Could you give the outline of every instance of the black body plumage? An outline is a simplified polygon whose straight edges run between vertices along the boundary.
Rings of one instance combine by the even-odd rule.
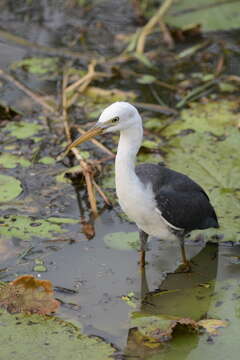
[[[170,169],[160,164],[148,164],[150,163],[136,166],[136,173],[142,183],[146,184],[151,183],[158,209],[166,220],[175,227],[183,229],[185,233],[189,232],[196,229],[218,228],[219,226],[216,214],[205,191],[200,186],[187,176],[183,174]]]

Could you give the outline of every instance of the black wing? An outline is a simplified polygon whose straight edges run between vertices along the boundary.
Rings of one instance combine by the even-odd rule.
[[[196,229],[205,229],[211,227],[219,227],[216,214],[205,191],[196,183],[187,176],[167,168],[159,164],[141,164],[136,167],[136,174],[144,184],[151,182],[158,209],[160,210],[162,215],[168,222],[176,227],[190,231]]]

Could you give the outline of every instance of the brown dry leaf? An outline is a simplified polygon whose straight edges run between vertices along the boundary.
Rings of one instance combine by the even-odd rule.
[[[25,275],[19,277],[12,282],[0,288],[0,307],[2,307],[11,313],[17,313],[22,312],[26,313],[49,314],[56,311],[60,304],[58,301],[53,298],[53,290],[52,283],[47,280],[39,280],[35,278],[31,275]]]
[[[195,321],[193,319],[187,318],[182,318],[180,319],[172,320],[169,324],[168,328],[163,330],[161,329],[157,329],[152,332],[151,336],[161,342],[169,341],[172,337],[174,330],[176,330],[177,327],[182,326],[186,328],[190,331],[194,331],[198,329],[199,328],[199,324]]]
[[[132,321],[132,326],[131,331],[129,336],[129,340],[133,343],[149,348],[153,349],[158,347],[162,344],[172,339],[173,334],[176,329],[183,328],[190,332],[196,332],[199,328],[199,323],[189,318],[178,318],[170,316],[162,315],[152,316],[136,316]]]
[[[218,335],[219,332],[218,331],[219,328],[224,328],[228,326],[228,321],[221,320],[215,319],[206,319],[198,322],[198,325],[204,328],[209,334],[214,335]]]

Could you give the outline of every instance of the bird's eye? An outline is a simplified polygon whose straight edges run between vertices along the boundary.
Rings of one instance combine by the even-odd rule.
[[[115,117],[110,121],[113,123],[115,123],[119,121],[119,117]]]

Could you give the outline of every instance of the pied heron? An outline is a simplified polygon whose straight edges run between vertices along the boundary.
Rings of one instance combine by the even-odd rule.
[[[188,269],[189,265],[185,254],[184,243],[184,236],[195,229],[219,228],[216,214],[205,191],[195,182],[185,175],[158,164],[145,163],[135,166],[136,156],[141,145],[143,133],[142,119],[137,109],[132,105],[126,102],[116,102],[105,108],[95,126],[73,142],[67,149],[65,154],[71,149],[97,135],[111,132],[120,131],[120,136],[115,163],[115,175],[116,191],[119,203],[122,209],[130,219],[136,223],[139,229],[139,233],[141,242],[141,265],[145,266],[145,248],[148,237],[152,236],[168,240],[179,240],[181,249],[183,263]]]

